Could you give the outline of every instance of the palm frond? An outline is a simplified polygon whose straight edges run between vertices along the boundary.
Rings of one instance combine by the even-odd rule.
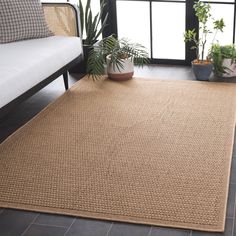
[[[87,72],[90,76],[91,74],[94,80],[95,79],[99,77],[104,74],[104,64],[106,63],[105,60],[104,56],[101,50],[97,46],[90,51],[87,63]]]
[[[79,0],[79,6],[78,4],[80,16],[81,31],[81,34],[83,38],[84,28],[84,12],[83,5],[81,0]]]

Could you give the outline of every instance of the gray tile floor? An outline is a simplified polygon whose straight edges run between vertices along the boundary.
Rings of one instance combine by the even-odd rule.
[[[224,236],[236,236],[236,221],[235,219],[236,211],[236,143],[235,141],[234,149],[228,201],[226,225],[225,233],[210,233],[188,230],[140,225],[85,219],[75,217],[47,214],[8,209],[0,209],[0,236]],[[23,103],[3,119],[0,120],[0,142],[24,124],[33,117],[49,103],[53,101],[64,92],[63,79],[59,78],[44,89]],[[135,76],[140,77],[145,76],[153,79],[157,78],[162,79],[194,79],[190,67],[174,66],[164,66],[156,65],[146,67],[142,69],[136,68],[136,72]],[[70,79],[70,84],[76,82],[80,76],[78,75],[72,75]],[[231,82],[228,78],[226,82]]]

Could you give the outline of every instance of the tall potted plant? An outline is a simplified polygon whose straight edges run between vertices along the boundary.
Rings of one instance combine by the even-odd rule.
[[[80,72],[85,73],[86,69],[89,51],[93,48],[94,44],[98,41],[100,36],[102,35],[103,31],[107,24],[108,16],[108,12],[106,12],[107,0],[102,0],[100,4],[100,10],[95,15],[92,9],[91,4],[91,0],[87,0],[85,5],[83,5],[82,0],[79,0],[78,6],[79,10],[80,24],[80,31],[83,43],[83,47],[84,59],[82,63],[81,62],[79,66],[74,67],[71,71],[74,72]]]
[[[81,0],[79,0],[79,5],[78,5],[80,13],[81,33],[81,34],[83,38],[83,45],[86,46],[92,46],[97,42],[99,37],[102,33],[106,25],[108,17],[108,12],[104,13],[104,12],[106,8],[107,2],[106,0],[102,0],[100,4],[100,11],[94,15],[91,6],[91,0],[87,0],[86,4],[84,7]]]
[[[195,14],[198,20],[199,24],[199,32],[201,32],[201,35],[199,37],[195,28],[187,31],[184,33],[185,42],[193,42],[193,45],[191,49],[195,49],[196,51],[196,58],[192,63],[192,65],[193,71],[197,80],[209,80],[210,75],[212,71],[213,67],[212,61],[210,60],[209,55],[205,53],[205,48],[208,41],[208,36],[214,32],[214,36],[212,41],[212,45],[213,44],[216,38],[216,36],[219,31],[223,32],[223,29],[225,26],[223,19],[218,20],[214,20],[211,15],[211,7],[209,3],[205,3],[200,1],[199,2],[195,2],[194,6]],[[209,26],[210,20],[211,21],[213,21],[213,31]]]
[[[87,73],[95,79],[99,78],[107,72],[109,78],[113,80],[124,80],[131,79],[134,73],[134,65],[142,66],[148,62],[148,54],[145,47],[140,44],[136,43],[132,43],[127,39],[121,38],[123,39],[118,39],[112,35],[108,37],[101,40],[98,44],[94,46],[93,50],[90,51],[87,64]]]

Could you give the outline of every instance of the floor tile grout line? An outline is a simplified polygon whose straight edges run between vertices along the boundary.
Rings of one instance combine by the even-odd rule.
[[[193,230],[190,230],[190,236],[192,236]]]
[[[5,209],[1,209],[0,212],[0,214],[2,214],[4,210]]]
[[[233,218],[232,231],[232,236],[234,236],[234,230],[236,226],[235,223],[236,217],[235,219],[236,209],[236,195],[235,193],[234,205],[234,209]]]
[[[40,214],[39,212],[34,218],[32,221],[21,235],[22,236],[26,235],[25,234],[31,226],[36,220]]]
[[[69,231],[76,220],[76,218],[74,218],[72,222],[64,234],[64,236],[66,236],[66,235]]]
[[[147,236],[151,236],[152,231],[153,227],[154,226],[151,226],[149,232]]]
[[[55,227],[62,228],[69,228],[67,226],[63,226],[50,224],[34,223],[33,222],[34,225],[45,226]]]
[[[105,236],[108,236],[112,228],[114,223],[112,222]]]

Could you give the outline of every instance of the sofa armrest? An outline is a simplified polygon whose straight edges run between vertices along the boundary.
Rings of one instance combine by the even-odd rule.
[[[71,36],[75,36],[79,37],[80,35],[80,24],[78,15],[78,11],[74,5],[67,3],[42,3],[46,21],[51,31],[56,35]]]

